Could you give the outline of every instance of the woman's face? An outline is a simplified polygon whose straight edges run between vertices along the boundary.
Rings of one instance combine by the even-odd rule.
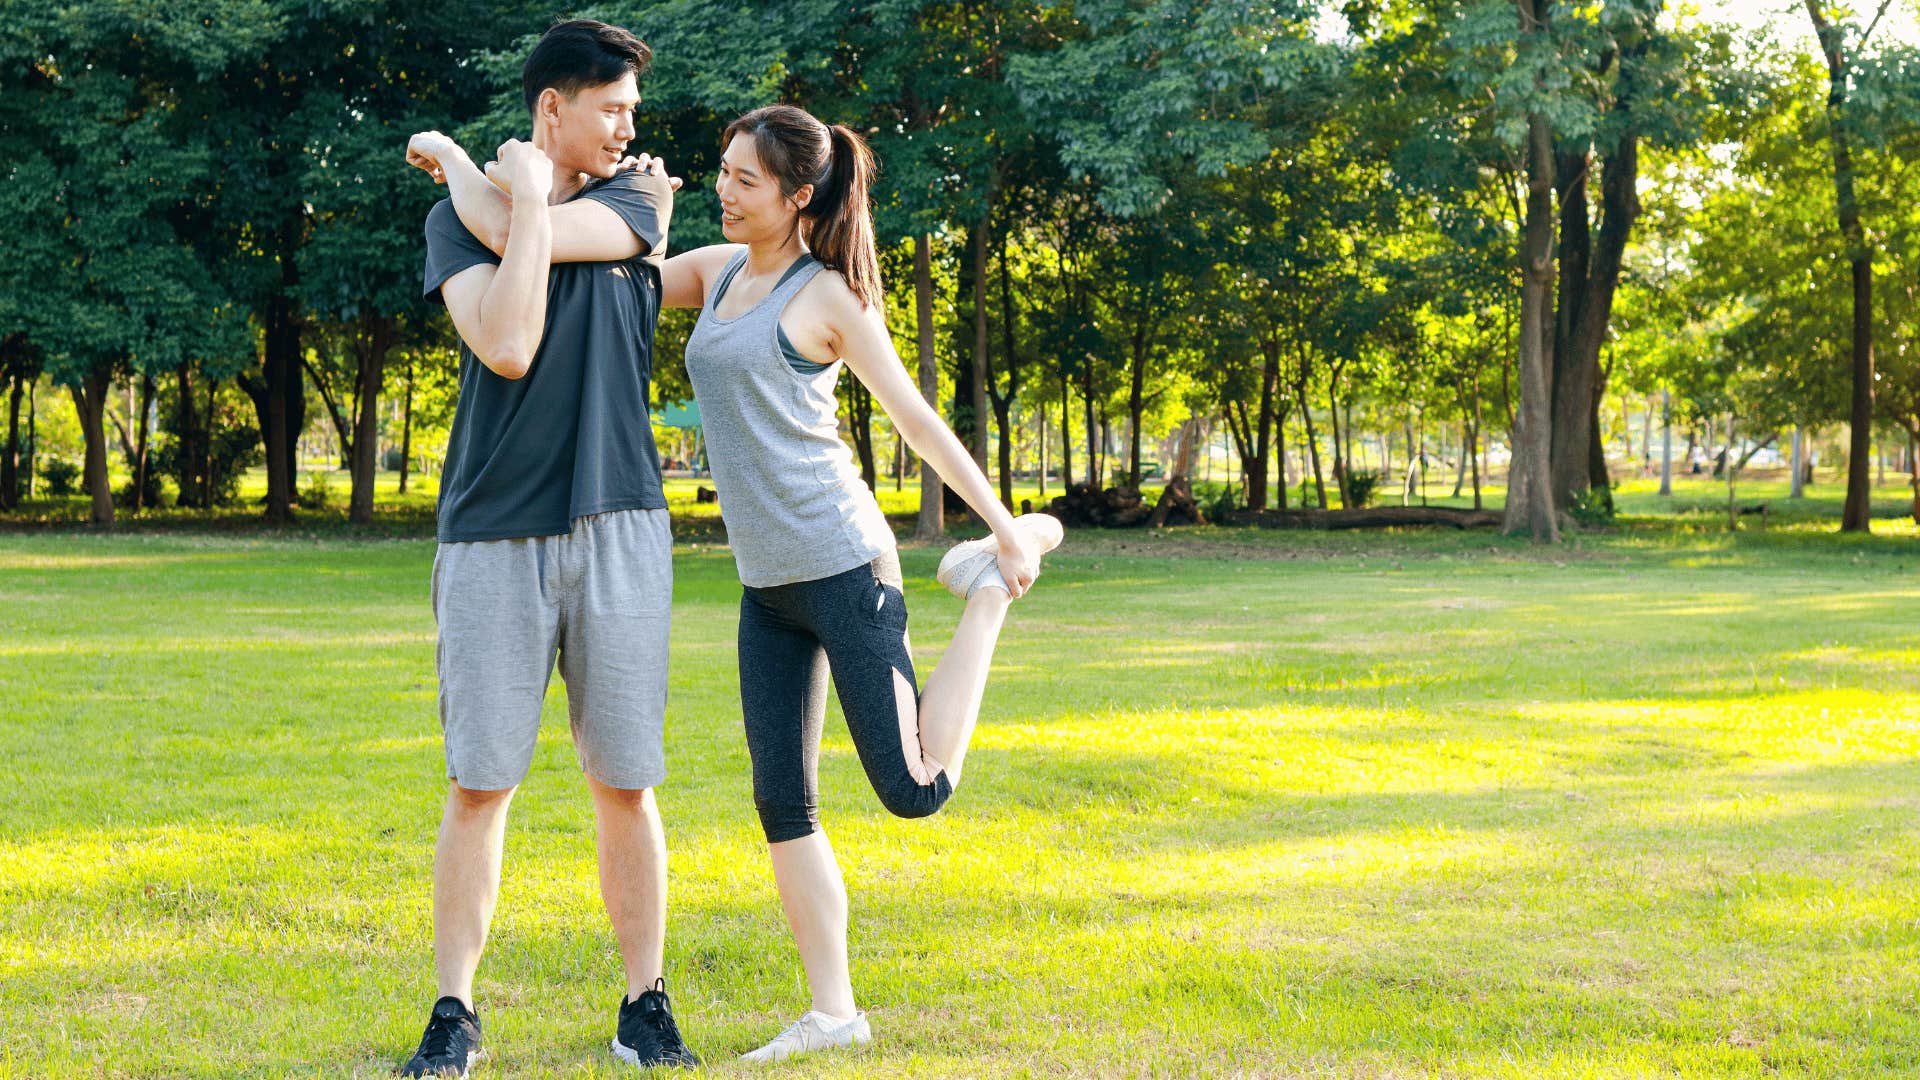
[[[805,206],[812,193],[811,184],[800,188],[791,198],[783,194],[777,181],[764,167],[757,153],[754,138],[745,134],[738,134],[730,140],[723,153],[715,185],[722,212],[722,233],[729,242],[749,244],[769,240],[782,242],[793,233],[800,208]]]

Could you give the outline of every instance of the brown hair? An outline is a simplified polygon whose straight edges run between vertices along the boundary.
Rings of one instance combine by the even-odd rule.
[[[810,183],[814,188],[811,200],[799,213],[803,241],[824,266],[839,273],[864,304],[880,307],[882,294],[869,199],[869,187],[876,163],[865,139],[842,124],[827,125],[801,108],[778,104],[754,110],[730,123],[722,136],[723,147],[739,134],[751,137],[761,163],[788,197]]]

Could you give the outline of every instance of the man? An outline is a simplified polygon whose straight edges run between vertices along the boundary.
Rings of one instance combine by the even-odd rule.
[[[652,344],[660,297],[658,258],[664,249],[673,195],[663,167],[621,170],[650,50],[625,30],[587,19],[557,23],[537,44],[523,67],[523,94],[533,124],[530,139],[503,144],[489,180],[454,142],[434,131],[412,137],[407,158],[451,191],[428,215],[424,293],[447,307],[461,339],[461,382],[440,497],[432,596],[438,631],[439,702],[450,788],[434,857],[434,947],[439,996],[416,1054],[402,1067],[405,1076],[465,1075],[482,1041],[472,986],[497,895],[507,803],[529,769],[555,655],[567,688],[573,741],[594,802],[601,893],[624,961],[626,984],[612,1046],[617,1057],[641,1066],[698,1064],[677,1031],[662,975],[665,922],[665,844],[651,789],[664,779],[662,740],[671,586],[671,541],[648,410]]]

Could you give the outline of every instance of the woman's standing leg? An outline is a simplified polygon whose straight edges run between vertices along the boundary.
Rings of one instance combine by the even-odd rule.
[[[846,1019],[856,1014],[847,962],[847,901],[842,876],[831,846],[817,821],[817,756],[826,703],[827,668],[825,652],[813,634],[750,591],[743,597],[738,640],[741,695],[756,803],[768,844],[778,890],[806,974],[815,1011]]]

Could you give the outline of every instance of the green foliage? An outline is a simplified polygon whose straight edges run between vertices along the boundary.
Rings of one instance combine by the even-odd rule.
[[[1614,523],[1616,509],[1611,487],[1607,485],[1594,485],[1577,495],[1567,509],[1570,516],[1580,525],[1591,527],[1603,527]]]
[[[231,505],[237,500],[240,482],[246,471],[265,462],[259,431],[250,425],[233,423],[215,428],[211,442],[212,504],[217,507]],[[196,498],[198,468],[185,460],[180,439],[171,439],[155,448],[151,472],[174,478],[183,502]]]
[[[1347,477],[1348,491],[1351,497],[1350,507],[1363,508],[1373,505],[1378,493],[1382,479],[1379,473],[1371,470],[1353,470]]]
[[[1245,505],[1244,489],[1230,482],[1218,482],[1198,481],[1191,485],[1193,497],[1209,522],[1220,522]]]
[[[82,470],[78,464],[64,458],[54,457],[44,457],[39,460],[40,476],[44,483],[44,491],[51,496],[66,496],[76,492]]]
[[[334,495],[331,472],[324,467],[307,470],[306,481],[299,491],[298,501],[302,508],[310,510],[325,510],[331,502]]]

